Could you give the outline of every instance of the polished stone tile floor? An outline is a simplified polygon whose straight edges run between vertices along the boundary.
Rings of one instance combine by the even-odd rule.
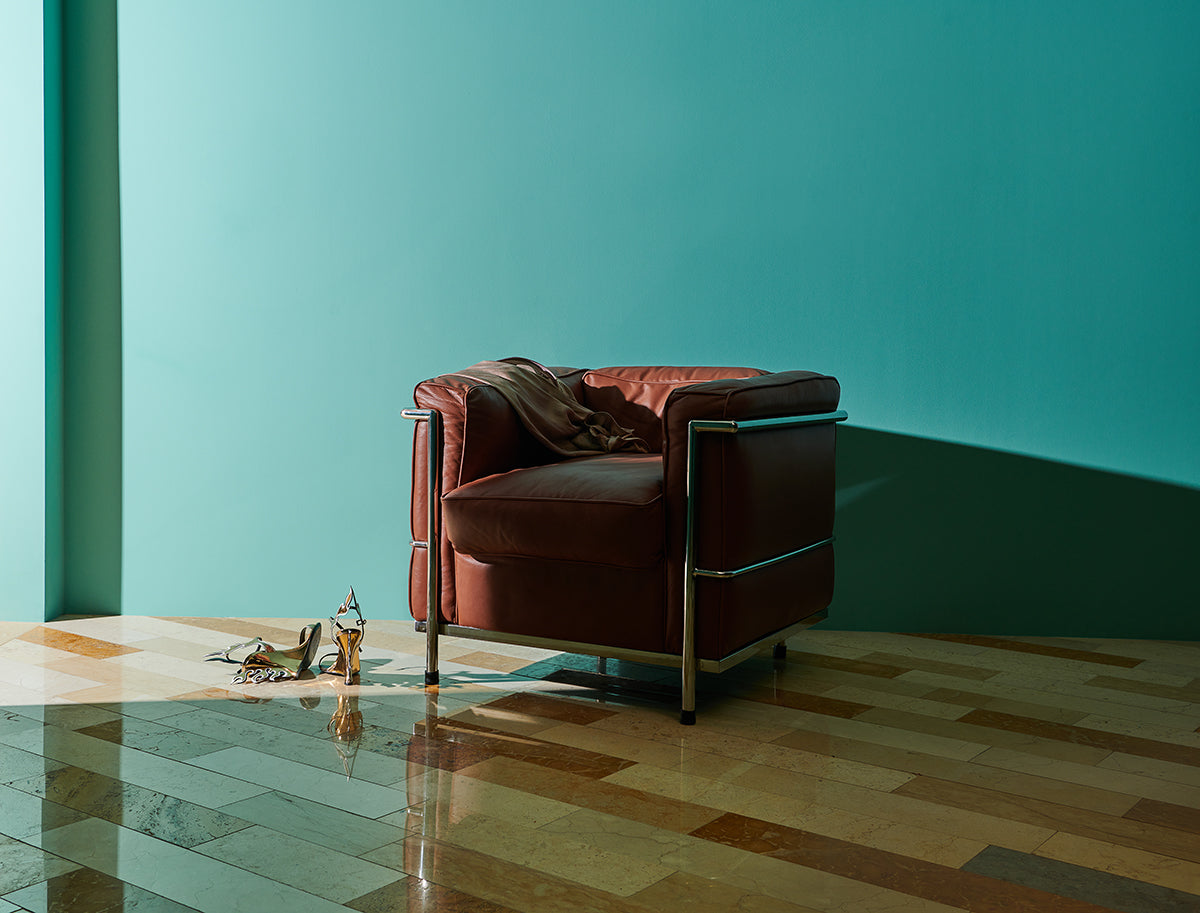
[[[975,911],[1200,911],[1200,643],[844,633],[814,629],[792,640],[786,661],[763,655],[721,676],[702,676],[696,727],[678,725],[675,672],[609,661],[602,679],[595,659],[449,639],[442,641],[442,686],[423,688],[422,638],[406,622],[369,619],[361,683],[348,687],[326,674],[266,685],[230,685],[233,666],[201,661],[205,652],[256,636],[286,646],[308,620],[121,617],[0,625],[0,911],[365,911],[700,911],[877,913]]]

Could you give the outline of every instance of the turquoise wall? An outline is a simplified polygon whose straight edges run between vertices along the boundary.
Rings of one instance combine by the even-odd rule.
[[[39,0],[5,0],[0,9],[0,327],[0,495],[0,620],[41,620],[45,594],[45,529],[46,459],[45,382],[43,140],[42,6]]]
[[[353,582],[369,613],[403,614],[409,433],[398,416],[416,380],[484,358],[521,352],[551,364],[734,363],[825,370],[840,377],[855,426],[878,435],[911,435],[1150,481],[1187,499],[1200,483],[1200,427],[1194,369],[1200,341],[1200,120],[1200,6],[1187,2],[655,3],[121,2],[119,24],[123,318],[123,611],[134,613],[319,615]],[[887,479],[885,437],[848,436],[856,485]],[[850,625],[878,599],[919,608],[931,582],[921,578],[901,590],[859,593],[838,609]],[[843,570],[869,570],[860,536],[842,528]],[[987,479],[962,473],[964,501],[990,491]],[[919,512],[898,529],[912,538],[923,524]]]

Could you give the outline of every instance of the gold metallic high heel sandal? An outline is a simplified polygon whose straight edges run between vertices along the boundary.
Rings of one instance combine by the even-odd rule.
[[[205,659],[221,659],[227,662],[238,662],[229,657],[229,653],[240,648],[257,646],[262,648],[252,652],[241,661],[241,667],[232,680],[233,684],[258,683],[297,678],[312,665],[321,639],[321,623],[317,622],[306,626],[300,632],[298,645],[290,650],[277,650],[259,639],[231,647],[225,651],[209,654]]]
[[[320,672],[343,676],[346,685],[350,685],[360,674],[360,649],[365,633],[365,623],[352,587],[346,599],[338,608],[334,616],[330,618],[331,637],[337,648],[337,653],[323,656],[318,664]],[[358,619],[349,627],[342,624],[342,618],[352,610],[358,615]],[[336,655],[336,659],[328,669],[324,665],[325,660]]]

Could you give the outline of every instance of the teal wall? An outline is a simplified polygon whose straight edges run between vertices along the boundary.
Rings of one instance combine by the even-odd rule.
[[[117,103],[117,0],[59,0],[61,12],[61,299],[62,593],[61,612],[115,615],[121,611],[122,537],[122,324],[119,159]]]
[[[846,625],[935,626],[1015,632],[1016,626],[1200,637],[1186,614],[1166,633],[1129,610],[1135,596],[1194,606],[1194,586],[1170,549],[1137,551],[1138,565],[1120,569],[1091,547],[1102,528],[1078,522],[1081,506],[1115,504],[1102,518],[1118,537],[1148,523],[1194,547],[1200,440],[1194,367],[1200,340],[1199,56],[1200,8],[1191,2],[889,3],[261,3],[121,1],[119,12],[122,370],[120,507],[122,604],[127,613],[319,615],[353,582],[370,614],[403,614],[409,433],[397,415],[417,379],[483,358],[520,352],[550,363],[747,363],[769,368],[809,367],[838,374],[856,427],[844,436],[838,618]],[[1038,582],[1104,572],[1109,586],[1005,591],[1030,603],[1020,618],[969,609],[996,574],[1028,572],[989,545],[988,505],[1015,507],[995,531],[1022,538],[1025,520],[1084,538],[1037,556]],[[947,544],[953,525],[970,519],[982,550],[954,554],[955,572],[887,558],[892,535]],[[954,490],[929,486],[944,468]]]
[[[0,493],[0,620],[41,620],[45,593],[45,529],[46,459],[45,386],[43,140],[42,10],[40,0],[5,0],[0,7],[0,325]]]

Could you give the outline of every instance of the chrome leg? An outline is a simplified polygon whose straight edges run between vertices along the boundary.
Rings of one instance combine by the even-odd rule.
[[[686,519],[686,535],[684,549],[683,615],[681,670],[681,711],[680,722],[684,725],[694,725],[696,720],[695,705],[696,670],[695,641],[695,564],[694,541],[695,507],[694,495],[697,434],[693,423],[689,423],[688,430],[685,485]]]
[[[427,456],[427,508],[425,543],[414,543],[414,546],[423,545],[426,553],[427,573],[426,666],[424,680],[426,686],[439,685],[438,658],[438,647],[440,591],[440,531],[438,527],[438,498],[441,436],[440,415],[436,410],[410,409],[401,411],[403,417],[425,423],[428,437]]]
[[[438,658],[438,641],[440,593],[440,531],[438,527],[438,492],[441,430],[439,413],[431,410],[427,422],[428,438],[427,455],[427,523],[426,527],[427,583],[426,666],[424,679],[426,687],[439,685]]]

